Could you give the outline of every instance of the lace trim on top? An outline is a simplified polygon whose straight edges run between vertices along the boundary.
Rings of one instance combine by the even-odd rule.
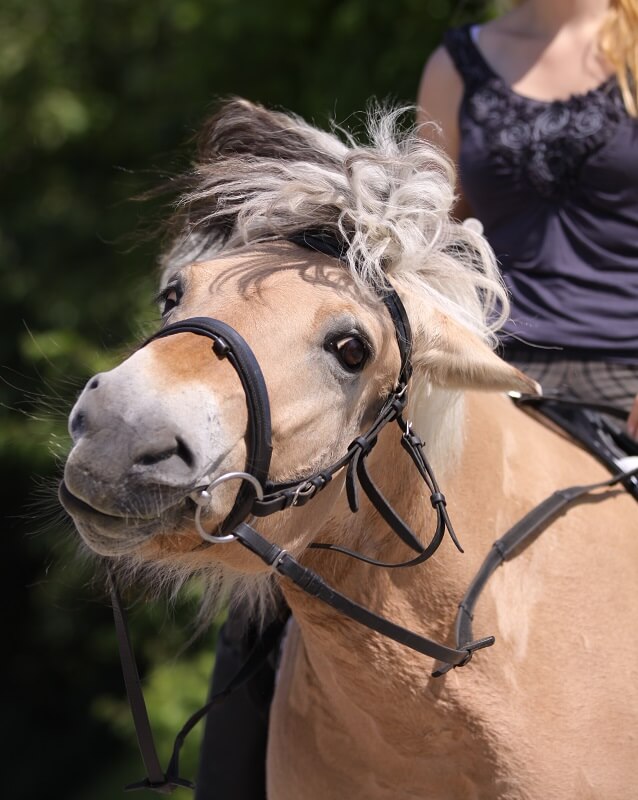
[[[508,172],[515,179],[526,179],[542,197],[553,199],[563,198],[578,181],[583,164],[612,137],[619,122],[626,114],[618,84],[614,75],[598,87],[585,93],[572,95],[567,100],[539,101],[516,93],[493,71],[472,39],[469,25],[446,32],[444,43],[466,87],[461,112],[461,127],[467,125],[468,118],[483,131],[482,141],[488,153],[490,164]]]

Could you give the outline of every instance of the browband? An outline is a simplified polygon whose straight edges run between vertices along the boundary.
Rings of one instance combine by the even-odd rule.
[[[401,299],[385,278],[383,285],[375,289],[388,310],[393,322],[401,359],[401,368],[398,383],[407,383],[412,374],[411,355],[412,334],[408,317]],[[290,235],[288,241],[302,247],[328,255],[343,262],[347,262],[348,243],[337,237],[332,231],[312,230]]]

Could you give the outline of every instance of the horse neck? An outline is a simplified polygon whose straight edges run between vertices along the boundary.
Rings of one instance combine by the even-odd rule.
[[[371,566],[342,555],[321,551],[308,551],[303,560],[336,588],[366,607],[413,630],[435,637],[447,637],[452,623],[455,605],[467,576],[454,571],[460,555],[446,536],[434,558],[420,566],[393,570]],[[350,655],[357,653],[353,663],[368,663],[365,650],[385,649],[387,655],[404,663],[410,656],[403,647],[375,635],[294,588],[284,587],[286,597],[300,626],[307,650],[320,660],[334,658],[342,664],[350,662]],[[436,516],[431,504],[429,491],[408,455],[401,447],[401,435],[398,426],[390,425],[382,433],[368,460],[370,474],[390,504],[412,529],[423,544],[427,544],[435,530]],[[352,515],[343,491],[330,521],[317,536],[317,540],[341,545],[383,561],[402,562],[416,555],[392,531],[366,497],[360,491],[360,511]],[[433,444],[427,451],[440,483],[455,463],[460,453],[446,450],[446,443],[458,440],[462,404],[448,404],[448,415],[434,413],[441,405],[439,397],[434,397],[430,407],[433,411],[426,424],[419,427]],[[423,657],[413,654],[418,670],[423,671]]]

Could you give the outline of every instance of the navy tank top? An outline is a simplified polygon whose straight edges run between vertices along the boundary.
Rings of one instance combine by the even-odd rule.
[[[511,295],[511,315],[503,331],[505,349],[520,342],[562,349],[562,354],[638,363],[638,121],[626,113],[615,76],[592,91],[562,101],[542,102],[516,93],[495,73],[476,46],[469,26],[448,30],[444,43],[465,86],[459,114],[460,138],[459,174],[463,192],[495,252]]]

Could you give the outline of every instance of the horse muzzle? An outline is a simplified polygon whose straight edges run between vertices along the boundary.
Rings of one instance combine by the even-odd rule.
[[[244,429],[245,411],[242,397],[242,414],[221,413],[213,381],[194,380],[187,384],[161,379],[167,373],[161,369],[162,348],[144,347],[113,370],[93,377],[84,389],[70,415],[69,428],[74,444],[66,463],[59,494],[62,505],[73,518],[80,532],[93,548],[94,531],[102,530],[109,539],[126,537],[131,529],[145,534],[166,528],[167,522],[175,523],[179,517],[190,517],[191,525],[197,507],[189,497],[202,483],[202,477],[243,468],[245,459]],[[232,506],[237,486],[220,486],[205,512],[213,530]]]

